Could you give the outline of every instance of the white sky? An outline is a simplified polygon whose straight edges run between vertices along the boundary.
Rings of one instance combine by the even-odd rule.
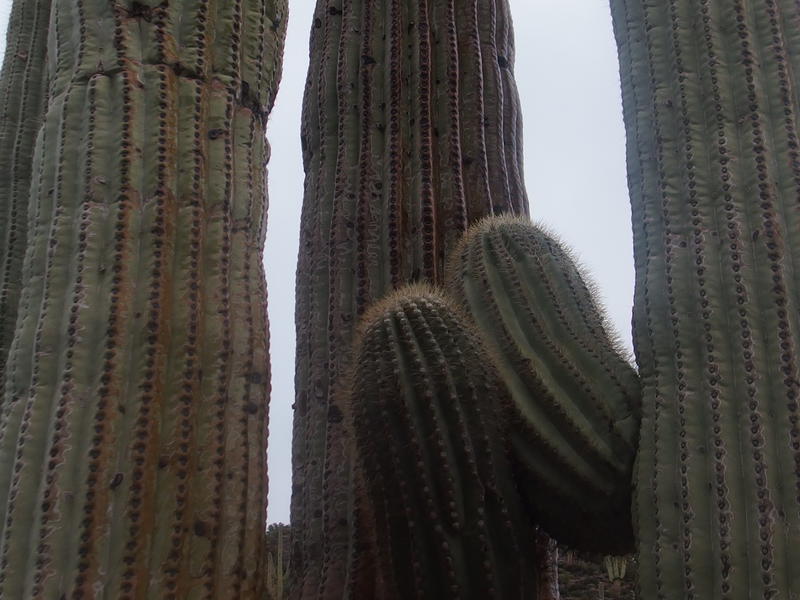
[[[633,287],[630,215],[625,177],[624,134],[622,123],[617,60],[607,0],[509,0],[514,14],[517,53],[515,71],[520,92],[525,126],[525,173],[533,218],[546,224],[574,249],[599,286],[611,320],[630,349],[630,322]],[[308,35],[314,0],[292,0],[287,37],[283,80],[267,132],[272,146],[269,180],[270,194],[269,223],[265,259],[269,289],[272,371],[269,454],[270,491],[268,521],[288,523],[291,482],[291,441],[294,358],[294,283],[303,177],[299,137],[300,109],[308,57]],[[0,0],[0,32],[5,30],[11,0]],[[6,38],[1,38],[0,53],[4,52]]]

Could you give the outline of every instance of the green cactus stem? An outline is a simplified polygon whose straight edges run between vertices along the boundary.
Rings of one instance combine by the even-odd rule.
[[[20,312],[9,355],[0,423],[0,596],[7,598],[184,598],[255,598],[261,593],[266,497],[265,454],[269,375],[262,249],[266,223],[265,166],[270,151],[263,134],[279,78],[286,5],[282,0],[148,2],[79,0],[54,3],[49,19],[47,112],[34,151],[27,252],[23,266]]]
[[[0,390],[2,390],[7,357],[16,321],[21,282],[21,271],[26,245],[28,222],[28,206],[33,164],[31,158],[36,137],[43,118],[46,94],[46,79],[45,71],[48,24],[51,0],[14,0],[11,7],[6,44],[6,52],[0,79],[0,270]]]
[[[267,564],[265,576],[266,578],[266,594],[267,600],[285,600],[285,586],[288,579],[289,566],[284,551],[284,540],[288,527],[281,524],[270,525],[267,532]]]
[[[389,0],[382,2],[359,0],[318,0],[311,35],[311,60],[303,108],[302,138],[306,176],[297,283],[297,359],[295,416],[293,437],[292,556],[294,597],[334,596],[341,591],[348,536],[348,451],[346,397],[341,378],[349,371],[353,333],[357,319],[373,301],[405,283],[421,280],[441,281],[445,258],[469,223],[487,214],[499,212],[527,213],[527,203],[522,178],[520,114],[513,76],[513,38],[507,0]]]
[[[638,544],[639,589],[641,598],[703,600],[800,597],[800,365],[797,360],[800,329],[800,156],[798,122],[800,115],[800,5],[792,0],[673,0],[667,1],[611,0],[621,66],[624,114],[628,138],[628,174],[633,218],[635,263],[634,341],[643,391],[642,436],[637,460],[634,515]]]
[[[536,521],[560,542],[579,550],[619,554],[633,549],[630,484],[639,428],[639,388],[637,375],[609,334],[605,320],[594,298],[591,288],[572,258],[553,237],[523,217],[486,218],[468,230],[449,264],[448,289],[470,313],[497,364],[501,375],[515,403],[507,424],[520,490],[534,511]]]
[[[354,434],[358,457],[375,511],[375,530],[379,542],[377,568],[388,584],[387,598],[536,598],[536,558],[534,550],[534,529],[524,514],[506,455],[503,419],[504,407],[512,401],[465,314],[460,314],[444,297],[423,286],[412,286],[396,293],[369,310],[354,355],[355,367],[352,388]]]
[[[621,556],[614,556],[608,555],[604,557],[604,566],[605,566],[609,581],[613,582],[624,579],[627,569],[627,565],[628,561],[627,557]]]

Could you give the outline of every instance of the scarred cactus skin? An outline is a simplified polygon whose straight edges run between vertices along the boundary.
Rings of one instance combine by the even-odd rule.
[[[798,350],[800,327],[800,131],[800,4],[793,0],[673,0],[667,1],[611,0],[620,58],[635,254],[634,342],[643,390],[642,432],[636,471],[635,507],[640,597],[647,599],[742,600],[756,598],[788,599],[800,597],[800,368]]]
[[[591,287],[567,251],[552,236],[525,218],[495,217],[484,219],[468,230],[449,263],[448,290],[468,311],[490,350],[514,402],[507,423],[518,486],[539,525],[570,548],[599,553],[625,553],[633,550],[630,485],[639,429],[639,387],[637,375],[609,334],[607,323],[594,298]]]
[[[423,286],[411,286],[390,296],[368,311],[354,354],[355,370],[351,385],[356,449],[374,511],[378,570],[384,581],[383,598],[402,599],[452,598],[475,599],[536,598],[536,562],[533,527],[525,514],[509,465],[503,414],[512,400],[468,319],[440,294]],[[376,577],[375,565],[351,573],[352,581]]]
[[[28,206],[33,162],[31,158],[37,133],[43,117],[46,95],[46,77],[45,73],[48,24],[51,0],[14,0],[10,13],[5,57],[0,77],[0,390],[2,390],[7,356],[16,321],[21,283],[21,272],[26,245],[28,222]]]
[[[286,8],[284,0],[146,2],[77,0],[54,3],[49,19],[47,111],[36,142],[19,315],[10,350],[0,420],[0,596],[4,598],[259,598],[266,500],[265,446],[269,379],[265,287],[261,260],[266,221],[265,166],[270,151],[263,136],[279,78]]]
[[[468,225],[480,217],[497,212],[528,213],[522,178],[520,114],[513,74],[513,38],[507,0],[385,0],[318,0],[311,35],[311,60],[304,101],[302,133],[306,174],[296,294],[297,351],[296,394],[293,437],[292,548],[293,597],[336,597],[342,590],[348,541],[349,440],[346,425],[347,391],[342,383],[350,368],[354,326],[369,305],[399,286],[416,281],[442,282],[445,258]]]

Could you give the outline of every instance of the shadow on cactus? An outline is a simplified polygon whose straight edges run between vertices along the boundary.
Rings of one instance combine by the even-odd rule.
[[[570,257],[553,238],[523,219],[491,218],[470,229],[451,259],[448,288],[451,298],[424,286],[410,286],[392,294],[365,315],[356,349],[352,404],[359,467],[364,468],[379,538],[386,541],[379,550],[381,571],[392,570],[398,597],[518,597],[535,586],[535,566],[528,553],[535,522],[563,542],[580,549],[608,553],[622,553],[632,550],[631,478],[639,419],[638,378],[610,336],[588,285]]]

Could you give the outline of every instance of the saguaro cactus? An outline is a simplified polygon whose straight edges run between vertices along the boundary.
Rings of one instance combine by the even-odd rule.
[[[628,150],[628,166],[633,218],[636,277],[634,339],[644,395],[641,441],[637,465],[634,513],[638,539],[640,596],[649,599],[794,598],[800,594],[800,455],[798,335],[800,331],[800,210],[800,161],[798,143],[800,55],[800,4],[791,0],[673,0],[666,2],[611,0],[619,49]]]
[[[0,189],[0,390],[2,390],[7,356],[16,321],[21,281],[21,272],[26,243],[29,193],[33,163],[31,157],[38,129],[43,116],[46,94],[46,77],[45,73],[47,36],[51,0],[14,0],[11,8],[3,67],[0,77]]]
[[[0,541],[0,596],[11,598],[105,597],[112,598],[256,597],[260,588],[266,498],[265,451],[269,376],[264,281],[260,259],[265,229],[265,165],[269,152],[263,133],[279,79],[286,6],[282,0],[148,2],[79,0],[53,3],[48,47],[49,101],[34,153],[27,252],[24,263],[19,317],[9,355],[0,426],[0,478],[2,537]]]
[[[349,367],[354,324],[368,305],[395,287],[414,280],[441,280],[445,257],[471,221],[494,212],[528,212],[521,171],[520,115],[513,77],[513,39],[506,0],[400,1],[318,0],[311,37],[311,64],[306,88],[302,134],[306,177],[297,286],[297,360],[293,460],[292,528],[294,593],[305,597],[341,593],[347,542],[348,436],[344,416],[347,394],[341,386]],[[332,562],[323,571],[323,550]]]

